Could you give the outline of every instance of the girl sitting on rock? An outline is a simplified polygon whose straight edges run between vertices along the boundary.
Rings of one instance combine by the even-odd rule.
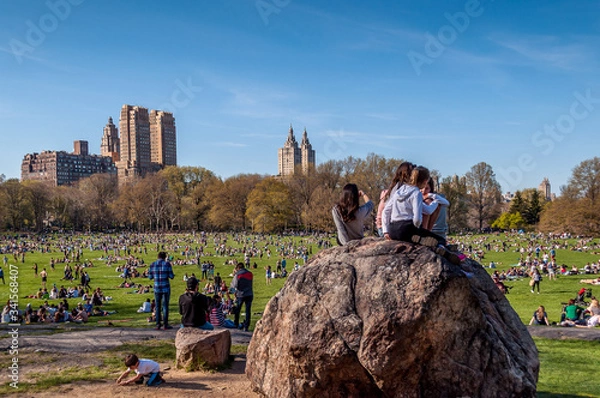
[[[419,166],[412,171],[410,182],[402,185],[394,192],[386,204],[382,216],[382,224],[384,237],[389,240],[398,240],[415,243],[434,248],[436,252],[456,264],[460,264],[460,258],[446,248],[446,240],[442,237],[421,227],[425,203],[421,191],[427,184],[431,174],[427,168]],[[430,214],[439,205],[435,198],[426,211]]]

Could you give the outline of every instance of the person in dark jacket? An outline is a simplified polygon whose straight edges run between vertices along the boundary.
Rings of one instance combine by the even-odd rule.
[[[253,276],[252,272],[246,269],[244,263],[239,262],[235,269],[236,271],[230,287],[235,290],[236,302],[236,308],[234,322],[235,326],[246,331],[249,329],[251,317],[251,306],[253,299]],[[239,322],[239,316],[242,304],[245,304],[245,308],[246,314],[244,322],[240,325]]]
[[[206,330],[213,330],[214,328],[212,324],[207,321],[208,311],[209,307],[208,298],[204,295],[198,292],[198,287],[199,283],[197,279],[191,276],[186,282],[187,288],[185,293],[180,296],[179,301],[179,311],[182,317],[181,322],[182,327],[194,327]]]

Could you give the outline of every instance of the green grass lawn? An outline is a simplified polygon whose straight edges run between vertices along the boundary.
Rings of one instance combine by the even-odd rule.
[[[108,320],[117,321],[119,326],[141,326],[148,325],[147,318],[149,314],[137,313],[138,309],[147,298],[153,299],[155,294],[137,294],[137,289],[117,287],[124,281],[115,270],[118,265],[125,264],[125,260],[114,262],[111,266],[107,266],[105,261],[100,259],[105,255],[102,251],[94,251],[84,248],[81,260],[91,260],[94,266],[85,269],[90,275],[92,288],[100,287],[106,296],[112,297],[102,308],[107,311],[117,311],[117,313],[106,317],[90,317],[90,324],[96,323],[103,324]],[[62,280],[64,264],[57,263],[53,272],[50,266],[51,257],[56,259],[64,255],[58,251],[47,253],[33,252],[26,255],[25,262],[15,262],[12,256],[8,254],[9,264],[18,266],[19,308],[23,309],[28,302],[36,310],[45,300],[26,297],[36,294],[41,285],[41,278],[34,275],[33,265],[37,263],[39,272],[46,268],[48,275],[47,287],[49,291],[55,283],[59,289],[62,285],[66,287],[78,285],[78,281],[71,282]],[[272,253],[270,259],[265,254],[262,258],[252,257],[251,264],[256,263],[257,268],[249,267],[254,274],[254,288],[253,313],[262,313],[267,303],[273,295],[279,291],[285,282],[282,278],[273,279],[271,284],[266,284],[264,267],[270,265],[275,271],[277,259],[283,258],[277,253],[283,245],[310,246],[311,253],[317,253],[317,238],[283,237],[256,244],[262,248],[268,247]],[[201,276],[201,269],[196,265],[173,265],[175,277],[171,282],[170,323],[177,324],[180,318],[178,311],[178,297],[185,291],[184,274]],[[209,240],[208,248],[204,250],[202,261],[212,261],[215,265],[215,276],[218,272],[229,286],[232,279],[233,266],[225,264],[229,260],[243,261],[243,253],[238,253],[232,256],[215,256],[214,244]],[[197,246],[189,234],[184,242],[176,242],[177,237],[171,236],[166,238],[165,250],[176,259],[183,259],[183,248],[174,248],[175,244]],[[157,258],[156,244],[146,244],[147,253],[130,253],[136,257],[142,258],[147,266]],[[4,267],[6,285],[0,284],[0,299],[4,297],[8,299],[10,284],[10,267]],[[295,260],[302,266],[304,260],[286,257],[288,273],[293,269]],[[152,286],[152,281],[146,278],[133,278],[134,282]],[[230,238],[226,244],[236,249],[241,249],[243,244],[235,242]],[[81,298],[67,299],[70,310],[80,302]],[[252,329],[260,316],[253,314]],[[48,300],[50,304],[54,303],[58,304],[59,300]],[[201,281],[201,290],[208,281]]]
[[[595,353],[598,349],[598,342],[568,341],[558,341],[534,339],[540,352],[541,368],[539,386],[540,397],[600,396],[600,383],[591,383],[595,374],[600,371],[600,361]],[[109,319],[117,326],[150,327],[146,319],[149,314],[138,314],[137,310],[146,298],[153,298],[153,294],[135,294],[133,289],[125,289],[116,287],[122,282],[114,268],[125,261],[113,263],[110,267],[101,259],[103,252],[90,250],[85,246],[82,259],[90,259],[95,266],[86,269],[90,275],[92,288],[99,286],[112,300],[107,302],[104,309],[110,311],[114,310],[118,313],[107,317],[90,317],[89,325],[104,326]],[[589,285],[581,285],[578,281],[594,277],[592,275],[561,276],[557,281],[549,281],[545,276],[541,284],[541,294],[531,294],[527,279],[506,283],[512,287],[507,298],[524,323],[528,323],[533,313],[540,304],[546,307],[550,321],[558,322],[562,308],[561,303],[573,298],[582,286],[596,288]],[[251,263],[257,262],[257,269],[251,268],[254,273],[254,292],[253,313],[262,313],[269,299],[280,290],[284,283],[285,279],[274,279],[270,285],[266,284],[264,267],[270,265],[274,269],[282,247],[308,246],[314,255],[319,250],[316,237],[280,237],[273,236],[254,242],[257,247],[271,249],[271,258],[251,258]],[[35,310],[44,300],[25,298],[36,293],[41,284],[40,277],[34,277],[32,266],[37,263],[40,271],[45,267],[49,273],[48,287],[64,285],[68,287],[72,284],[62,280],[64,264],[56,264],[55,271],[50,270],[50,258],[62,258],[62,253],[56,251],[49,253],[27,253],[24,263],[16,263],[10,255],[8,263],[18,265],[19,308],[24,308],[30,302]],[[498,264],[499,272],[517,264],[519,258],[518,247],[527,245],[530,240],[528,236],[476,235],[455,237],[454,239],[477,248],[481,246],[480,241],[484,238],[494,246],[504,241],[510,242],[506,252],[488,251],[480,262],[486,266],[492,261]],[[171,285],[170,322],[176,325],[179,320],[177,303],[179,295],[186,289],[182,278],[185,273],[200,276],[201,272],[197,265],[175,266],[174,271],[176,276]],[[557,249],[557,263],[581,267],[588,262],[597,262],[600,258],[600,249],[591,249],[587,251],[574,251],[569,249]],[[215,273],[219,272],[229,286],[234,266],[225,264],[230,258],[240,262],[244,255],[240,252],[232,256],[216,256],[213,241],[208,238],[208,245],[204,251],[207,255],[201,260],[212,261],[216,266]],[[176,258],[182,258],[183,245],[197,246],[192,235],[164,236],[164,249]],[[156,244],[146,243],[147,254],[131,253],[135,256],[143,258],[147,266],[156,259]],[[235,242],[230,235],[227,244],[237,250],[252,244],[256,237],[250,236],[240,243]],[[0,284],[0,298],[8,298],[10,277],[9,268],[4,266],[6,285]],[[287,269],[291,271],[296,260],[301,266],[304,261],[287,256]],[[70,308],[80,302],[80,298],[68,299]],[[252,330],[261,315],[252,315]],[[151,284],[149,280],[139,278],[136,283]],[[575,238],[566,242],[572,247],[578,243]],[[600,287],[593,293],[600,294]]]

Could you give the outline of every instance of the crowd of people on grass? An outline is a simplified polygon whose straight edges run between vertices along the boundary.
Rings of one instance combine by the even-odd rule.
[[[25,262],[29,254],[42,253],[52,257],[47,264],[39,266],[37,262],[31,267],[33,277],[40,281],[39,289],[25,297],[53,302],[54,300],[75,299],[84,306],[88,301],[93,302],[94,310],[85,312],[90,316],[112,313],[104,308],[111,297],[98,297],[98,285],[92,290],[89,268],[104,265],[114,268],[116,274],[123,280],[119,285],[104,287],[132,289],[127,293],[154,294],[152,285],[143,282],[149,279],[149,268],[142,257],[153,247],[158,251],[169,249],[173,254],[166,259],[172,264],[180,266],[195,265],[199,276],[200,290],[213,302],[218,295],[220,303],[219,308],[225,316],[232,315],[236,300],[231,297],[230,289],[216,268],[216,263],[207,256],[223,256],[223,264],[235,266],[240,260],[247,269],[258,268],[255,259],[273,258],[273,267],[279,270],[272,277],[286,277],[290,269],[285,264],[293,262],[293,270],[299,269],[300,265],[306,263],[313,247],[325,248],[330,246],[328,234],[318,233],[309,234],[287,233],[276,235],[237,233],[230,235],[223,233],[166,234],[162,235],[124,232],[120,234],[38,234],[0,235],[0,253],[7,268],[11,262]],[[70,322],[75,320],[77,314],[54,317],[54,311],[50,309],[53,316],[36,316],[40,309],[35,309],[31,322]],[[156,319],[156,306],[152,300],[149,320],[153,323]],[[90,251],[95,251],[92,258],[88,258]],[[43,306],[42,312],[49,311]],[[147,307],[144,300],[142,307]],[[301,239],[291,239],[297,236]]]

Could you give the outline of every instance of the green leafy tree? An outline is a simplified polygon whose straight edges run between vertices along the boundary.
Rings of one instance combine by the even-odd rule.
[[[521,191],[516,191],[515,194],[510,203],[510,206],[509,213],[519,213],[522,215],[526,212],[527,204],[523,197]]]
[[[241,174],[229,178],[222,182],[219,180],[209,185],[206,195],[210,208],[208,212],[208,222],[213,226],[220,230],[230,229],[241,230],[249,227],[246,217],[247,202],[248,196],[254,188],[264,177],[256,174]]]
[[[505,212],[497,219],[492,223],[492,227],[506,230],[515,229],[519,229],[523,227],[525,223],[525,221],[519,212],[515,212],[513,213]]]
[[[266,178],[258,183],[251,192],[248,197],[246,216],[251,222],[253,231],[267,233],[283,230],[287,227],[293,216],[293,212],[290,207],[291,197],[290,192],[286,184],[274,178]]]
[[[528,197],[524,211],[520,213],[523,217],[526,223],[530,225],[537,225],[540,219],[540,215],[542,211],[543,205],[541,201],[540,192],[536,189],[531,189]]]

